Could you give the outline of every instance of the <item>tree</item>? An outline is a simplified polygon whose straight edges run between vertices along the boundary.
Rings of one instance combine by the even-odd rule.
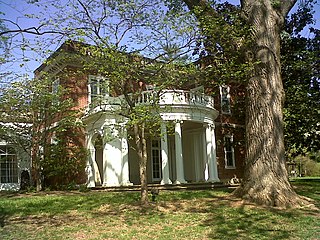
[[[247,83],[246,120],[246,159],[244,177],[243,181],[240,187],[235,191],[235,195],[256,203],[274,206],[294,206],[299,204],[300,198],[294,191],[289,182],[286,169],[283,128],[283,115],[282,111],[284,98],[284,92],[281,78],[280,49],[280,35],[284,22],[286,16],[297,0],[285,1],[275,1],[265,0],[261,1],[245,0],[241,0],[241,9],[242,15],[245,21],[251,29],[251,56],[256,63],[252,72],[252,76]],[[210,5],[208,1],[194,0],[184,0],[190,11],[192,11],[200,21],[207,20],[201,16],[206,15],[208,19],[215,16],[217,13]],[[203,26],[208,26],[203,22]]]
[[[241,186],[234,194],[253,202],[269,205],[284,206],[296,205],[300,199],[293,190],[289,183],[285,166],[284,142],[283,137],[283,115],[282,111],[284,96],[284,92],[280,72],[280,34],[286,16],[297,0],[280,1],[264,0],[259,1],[247,0],[241,0],[241,12],[242,18],[250,30],[250,40],[241,37],[241,31],[233,37],[225,37],[229,34],[232,34],[234,19],[219,15],[220,10],[213,7],[210,1],[202,0],[183,0],[189,10],[198,20],[198,25],[191,21],[184,21],[189,24],[193,30],[195,25],[200,28],[204,37],[204,50],[210,49],[211,53],[215,53],[216,65],[227,64],[228,68],[221,68],[226,73],[232,69],[236,70],[241,63],[241,59],[246,59],[245,65],[249,65],[249,78],[246,84],[247,88],[246,119],[246,166],[244,179]],[[99,46],[108,47],[114,47],[119,50],[126,49],[126,45],[120,45],[130,31],[130,39],[137,40],[140,49],[139,53],[150,53],[153,57],[159,51],[159,47],[167,35],[162,35],[165,24],[157,25],[154,8],[160,11],[160,16],[167,16],[163,10],[163,6],[148,2],[117,1],[113,2],[100,1],[87,3],[77,0],[75,4],[67,5],[66,9],[74,6],[77,14],[71,16],[57,15],[55,23],[64,29],[68,29],[69,36],[79,40],[90,40]],[[165,1],[169,7],[181,6],[181,1]],[[170,20],[177,19],[176,11],[171,11]],[[223,39],[228,44],[216,44],[219,38]],[[241,53],[232,59],[232,51]],[[223,26],[224,34],[220,34],[219,25]],[[159,22],[168,23],[168,18],[166,18]],[[110,15],[112,23],[105,21]],[[147,34],[147,38],[141,38],[142,33]],[[235,73],[241,75],[243,68]],[[187,46],[191,46],[190,41],[186,41]],[[106,33],[113,33],[112,37]],[[254,62],[253,66],[247,63]],[[152,40],[157,40],[154,45]],[[150,11],[144,12],[146,8]],[[93,15],[94,10],[98,11]]]
[[[99,45],[88,46],[82,49],[84,54],[90,51],[90,58],[84,60],[83,65],[86,69],[93,69],[100,75],[105,77],[105,82],[102,83],[102,88],[107,89],[111,99],[109,104],[112,105],[112,96],[123,96],[122,101],[117,104],[121,107],[108,111],[112,113],[122,116],[126,122],[126,127],[133,132],[135,146],[134,146],[139,158],[139,167],[141,190],[140,203],[144,206],[148,205],[147,164],[148,155],[147,148],[147,135],[155,137],[163,137],[159,131],[162,121],[159,113],[165,109],[160,109],[159,102],[163,90],[167,89],[176,88],[183,85],[188,81],[194,70],[194,66],[181,66],[177,67],[175,64],[162,62],[152,59],[146,58],[138,54],[121,52],[116,48],[105,47],[101,42]],[[103,108],[104,104],[108,104],[108,99],[104,100],[104,95],[91,107],[99,106]],[[153,90],[145,93],[146,85],[152,86]],[[149,99],[145,102],[143,99]]]
[[[70,99],[63,99],[62,97],[66,90],[60,89],[52,90],[53,81],[48,75],[35,79],[29,80],[27,79],[15,82],[3,89],[0,98],[1,120],[0,138],[5,140],[21,148],[29,155],[32,162],[32,176],[38,191],[43,188],[43,180],[60,174],[56,172],[50,171],[50,167],[60,166],[58,161],[65,160],[64,174],[72,176],[78,175],[84,167],[83,156],[79,155],[76,159],[69,157],[66,153],[63,159],[55,157],[52,163],[53,155],[65,150],[69,143],[62,145],[58,145],[51,142],[52,138],[56,141],[66,140],[63,133],[81,126],[78,120],[79,114],[77,111],[69,111],[73,104]],[[67,165],[68,161],[76,161],[72,164]],[[73,168],[68,168],[69,165],[78,166]],[[63,117],[63,122],[57,120]],[[49,171],[52,176],[47,176]],[[73,154],[69,151],[69,156]],[[50,149],[54,148],[54,152]]]
[[[2,32],[0,35],[21,33],[39,36],[53,33],[62,35],[71,40],[70,42],[80,46],[78,54],[80,53],[84,72],[92,70],[107,79],[103,88],[109,89],[111,95],[123,95],[124,99],[121,103],[121,111],[114,112],[120,114],[128,121],[128,125],[133,129],[136,148],[140,161],[141,197],[141,204],[147,204],[148,198],[146,167],[147,156],[146,143],[146,132],[153,134],[155,128],[159,128],[160,120],[157,105],[161,92],[165,88],[176,87],[183,84],[189,74],[195,70],[193,66],[177,68],[173,63],[179,56],[185,62],[189,61],[184,55],[188,52],[195,39],[194,29],[189,28],[190,16],[171,12],[167,8],[161,1],[92,1],[88,2],[80,0],[74,1],[59,1],[53,2],[50,8],[45,7],[44,15],[39,19],[45,19],[50,11],[51,18],[42,22],[41,26],[22,28],[14,23],[14,29]],[[156,83],[156,90],[149,96],[151,105],[139,105],[139,99],[143,98],[142,92],[147,84],[151,85]],[[99,101],[95,103],[103,106],[105,102]],[[39,5],[42,1],[35,1],[34,4]],[[149,58],[142,57],[145,53]],[[176,82],[179,75],[179,84]],[[168,59],[164,64],[163,59]],[[162,46],[168,46],[165,50]]]
[[[320,97],[319,62],[318,57],[320,53],[320,30],[313,28],[309,29],[310,33],[308,37],[302,35],[302,30],[307,28],[307,25],[312,23],[313,19],[312,11],[314,2],[310,1],[300,6],[297,12],[293,13],[286,21],[285,28],[282,34],[282,42],[281,46],[282,56],[282,72],[285,92],[286,94],[284,109],[285,123],[285,136],[286,154],[291,159],[300,154],[304,154],[317,151],[320,144],[320,125],[319,121],[320,117]]]

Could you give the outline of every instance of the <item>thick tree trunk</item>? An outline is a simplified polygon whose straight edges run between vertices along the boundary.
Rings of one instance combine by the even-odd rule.
[[[254,76],[249,81],[247,87],[246,122],[246,160],[244,178],[240,187],[235,191],[235,195],[256,203],[265,205],[286,207],[290,206],[294,206],[298,203],[299,197],[292,188],[289,182],[286,168],[283,129],[283,109],[284,92],[281,78],[280,53],[280,28],[283,24],[284,16],[282,16],[281,11],[272,6],[272,1],[254,1],[244,1],[243,10],[247,15],[248,24],[252,26],[253,40],[253,54],[258,63],[255,68]]]
[[[247,90],[246,117],[246,160],[244,178],[240,187],[235,191],[234,195],[262,205],[281,206],[285,207],[290,206],[294,206],[303,201],[300,198],[294,191],[289,183],[285,160],[284,149],[283,122],[283,115],[282,111],[284,96],[284,92],[281,78],[280,65],[280,30],[285,17],[297,0],[281,0],[277,1],[269,0],[241,0],[241,7],[248,24],[252,30],[253,43],[251,49],[254,59],[258,63],[255,67],[253,77],[249,80]],[[207,0],[184,0],[189,9],[194,12],[199,21],[204,21],[202,15],[206,13],[209,18],[216,13]],[[198,7],[203,11],[193,11]]]
[[[141,205],[144,206],[148,205],[148,195],[147,174],[147,151],[145,135],[145,128],[143,123],[141,126],[135,123],[134,128],[135,139],[139,161],[139,169],[140,175],[141,193],[140,197]]]

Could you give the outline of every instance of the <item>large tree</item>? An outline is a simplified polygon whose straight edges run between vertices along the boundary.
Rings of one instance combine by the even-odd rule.
[[[282,0],[278,1],[266,0],[241,0],[241,10],[244,20],[251,29],[251,40],[250,55],[255,63],[252,75],[248,80],[247,85],[246,116],[246,153],[244,177],[241,186],[235,191],[235,195],[247,200],[261,204],[275,206],[294,206],[299,203],[300,198],[294,191],[289,182],[286,169],[283,128],[283,113],[284,91],[281,76],[280,49],[280,35],[284,22],[285,18],[297,0]],[[205,0],[184,0],[190,11],[194,13],[204,27],[208,25],[204,22],[211,17],[215,17],[217,13],[213,7],[211,7],[210,2]],[[206,18],[202,17],[206,14]]]
[[[217,51],[217,66],[226,62],[235,69],[237,65],[242,65],[239,61],[245,57],[254,63],[253,68],[247,81],[246,124],[246,138],[247,146],[245,175],[241,186],[235,194],[245,199],[262,204],[281,206],[288,206],[297,204],[299,199],[289,183],[285,166],[283,131],[283,115],[282,111],[284,94],[280,71],[280,34],[286,16],[297,0],[241,0],[241,7],[242,18],[250,30],[250,38],[233,37],[228,38],[226,34],[219,34],[221,29],[231,35],[233,28],[229,27],[234,22],[233,18],[219,18],[219,11],[213,7],[212,1],[206,0],[189,0],[179,1],[171,0],[166,2],[170,6],[180,6],[183,1],[198,21],[206,42],[205,48],[209,47],[210,42],[222,37],[228,44],[211,44],[211,48]],[[164,35],[165,25],[160,26],[155,32],[148,27],[158,26],[155,22],[154,11],[147,14],[143,13],[142,9],[158,6],[157,10],[164,15],[163,8],[151,1],[147,1],[141,5],[138,12],[133,11],[133,7],[138,5],[134,2],[118,1],[111,2],[103,1],[98,1],[91,5],[80,0],[69,2],[65,9],[69,9],[76,4],[76,13],[66,16],[62,10],[55,20],[56,27],[62,27],[71,38],[91,40],[97,44],[102,42],[107,46],[117,46],[121,50],[126,49],[125,45],[121,46],[120,42],[125,39],[126,33],[133,31],[129,41],[138,40],[138,46],[142,49],[150,49],[146,53],[159,53],[160,40],[155,44],[151,44],[156,38],[165,39],[173,33],[169,31]],[[235,54],[242,51],[244,55],[239,54],[235,61],[228,61],[233,49]],[[88,6],[98,11],[95,15],[91,15]],[[241,46],[246,46],[247,39],[251,39],[246,52]],[[224,51],[229,43],[231,47],[228,50],[229,55]],[[112,21],[104,22],[110,15]],[[150,33],[146,39],[140,36]],[[194,30],[195,23],[189,22]],[[142,32],[143,27],[148,29]],[[105,44],[110,43],[110,39],[114,44]],[[213,30],[207,31],[213,26]],[[108,33],[114,33],[110,37]],[[147,21],[152,18],[152,22]],[[219,30],[219,25],[223,26]],[[122,10],[130,10],[126,12]]]

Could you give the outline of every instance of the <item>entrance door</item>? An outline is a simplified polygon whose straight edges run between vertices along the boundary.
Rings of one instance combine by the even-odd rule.
[[[96,183],[96,185],[102,185],[103,181],[103,146],[102,137],[100,136],[98,136],[94,143],[95,151],[95,160],[97,164],[100,178],[100,182],[99,179]]]
[[[152,170],[152,181],[159,181],[162,179],[161,160],[161,144],[159,139],[155,139],[151,140],[151,152]]]

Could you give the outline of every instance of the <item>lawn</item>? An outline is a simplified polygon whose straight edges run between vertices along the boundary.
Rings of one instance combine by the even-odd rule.
[[[308,209],[300,210],[295,209],[285,210],[265,208],[244,204],[240,201],[229,196],[230,190],[222,189],[218,190],[184,191],[161,191],[156,202],[151,204],[150,209],[144,212],[138,206],[139,192],[111,192],[99,191],[79,192],[75,191],[69,192],[48,192],[19,194],[15,193],[0,193],[0,239],[133,239],[163,239],[167,240],[176,239],[320,239],[320,211]],[[293,183],[299,193],[315,200],[316,206],[320,207],[320,180],[311,180],[307,181],[296,179]]]

